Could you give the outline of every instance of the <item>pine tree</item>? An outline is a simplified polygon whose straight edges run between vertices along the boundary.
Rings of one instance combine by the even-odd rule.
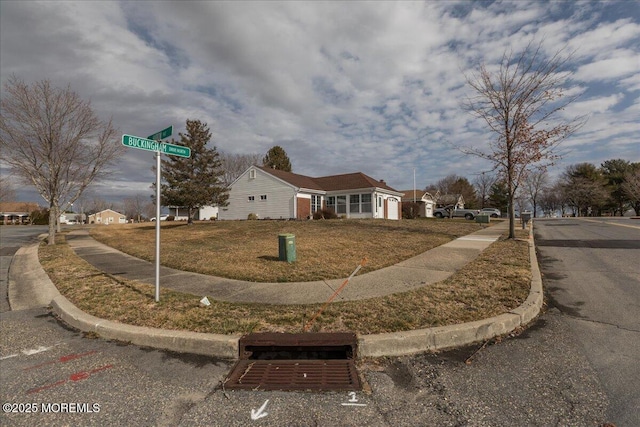
[[[288,172],[292,172],[291,162],[285,151],[282,147],[278,146],[273,146],[267,153],[263,160],[263,166]]]
[[[187,158],[171,156],[161,161],[162,179],[161,190],[162,204],[166,206],[177,206],[186,208],[188,212],[188,224],[192,224],[195,211],[201,207],[211,205],[226,206],[228,197],[228,190],[222,182],[223,170],[219,155],[215,146],[211,149],[205,147],[212,137],[206,123],[202,123],[198,120],[186,120],[186,134],[180,133],[180,145],[191,148],[191,156]]]

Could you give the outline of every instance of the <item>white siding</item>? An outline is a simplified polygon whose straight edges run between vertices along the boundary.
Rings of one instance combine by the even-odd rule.
[[[255,168],[250,168],[231,185],[229,193],[228,206],[220,208],[219,219],[224,220],[230,220],[247,219],[249,214],[254,213],[261,219],[269,218],[274,219],[284,219],[295,218],[294,209],[295,190],[293,186],[287,184],[278,179]],[[255,178],[251,179],[250,175],[251,170],[255,170]],[[267,196],[267,200],[260,200],[263,195]],[[253,196],[254,200],[249,202],[249,196]]]
[[[213,217],[213,218],[217,218],[218,216],[219,210],[218,206],[205,206],[199,209],[198,218],[201,220],[208,220]]]

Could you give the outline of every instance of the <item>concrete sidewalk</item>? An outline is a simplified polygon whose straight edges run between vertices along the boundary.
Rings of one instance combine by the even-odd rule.
[[[508,227],[508,222],[504,221],[465,236],[406,260],[398,264],[354,277],[339,295],[338,300],[356,300],[382,296],[402,292],[444,280],[475,258],[487,247],[501,236]],[[345,278],[325,281],[274,283],[262,283],[234,280],[160,267],[160,287],[211,298],[215,300],[234,302],[255,302],[273,304],[304,304],[325,302],[343,282]],[[80,256],[99,270],[118,276],[155,285],[155,264],[138,259],[98,242],[89,236],[89,231],[85,229],[73,231],[67,235],[68,244]]]
[[[139,345],[175,351],[232,359],[237,359],[239,334],[224,335],[133,326],[97,318],[81,311],[60,294],[40,266],[37,251],[38,244],[21,247],[13,258],[9,270],[9,300],[13,310],[49,305],[61,320],[73,327],[86,332],[93,332],[106,339],[114,339]],[[532,279],[529,297],[520,307],[495,317],[463,324],[392,333],[358,336],[358,357],[398,356],[458,347],[504,335],[528,323],[538,315],[543,303],[542,283],[532,238],[529,239]],[[345,299],[362,299],[399,292],[442,280],[476,257],[507,229],[508,221],[460,238],[391,267],[355,277],[344,292]],[[235,281],[162,268],[160,286],[227,301],[247,301],[277,304],[323,302],[334,292],[323,282],[299,283],[258,283]],[[69,237],[69,243],[78,254],[102,270],[118,276],[154,283],[155,271],[152,264],[127,255],[96,242],[79,229]],[[339,280],[329,282],[334,289]]]

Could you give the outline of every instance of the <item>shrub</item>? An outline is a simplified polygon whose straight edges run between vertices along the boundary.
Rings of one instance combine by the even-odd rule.
[[[317,220],[320,219],[336,219],[338,218],[337,214],[331,209],[325,208],[318,211],[316,211],[313,215],[313,219]]]
[[[403,202],[402,205],[402,217],[405,219],[414,219],[419,217],[420,208],[420,204],[413,202]]]
[[[175,216],[171,215],[169,215],[166,219],[166,221],[173,221],[175,220]]]
[[[247,218],[247,220],[258,220],[258,215],[254,213],[250,213]]]

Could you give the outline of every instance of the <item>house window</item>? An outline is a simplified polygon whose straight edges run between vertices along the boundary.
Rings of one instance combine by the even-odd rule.
[[[360,195],[361,201],[361,212],[364,213],[371,213],[372,211],[372,198],[371,194],[362,194]]]
[[[321,210],[321,196],[317,195],[311,195],[311,213],[314,213]]]
[[[349,198],[349,212],[352,213],[359,213],[360,211],[360,197],[359,193],[354,195],[350,195]]]
[[[251,169],[249,172],[249,179],[255,179],[256,177],[256,171],[255,169]]]
[[[328,196],[326,200],[326,208],[331,210],[335,212],[336,210],[336,200],[335,196]]]
[[[249,202],[253,202],[255,200],[255,196],[248,196],[248,200]]]
[[[346,214],[346,195],[342,195],[344,196],[336,196],[336,207],[335,212],[338,214]]]
[[[267,199],[267,195],[260,195],[260,200],[262,201],[266,201]]]
[[[349,213],[372,213],[372,201],[371,194],[357,194],[349,196]]]

